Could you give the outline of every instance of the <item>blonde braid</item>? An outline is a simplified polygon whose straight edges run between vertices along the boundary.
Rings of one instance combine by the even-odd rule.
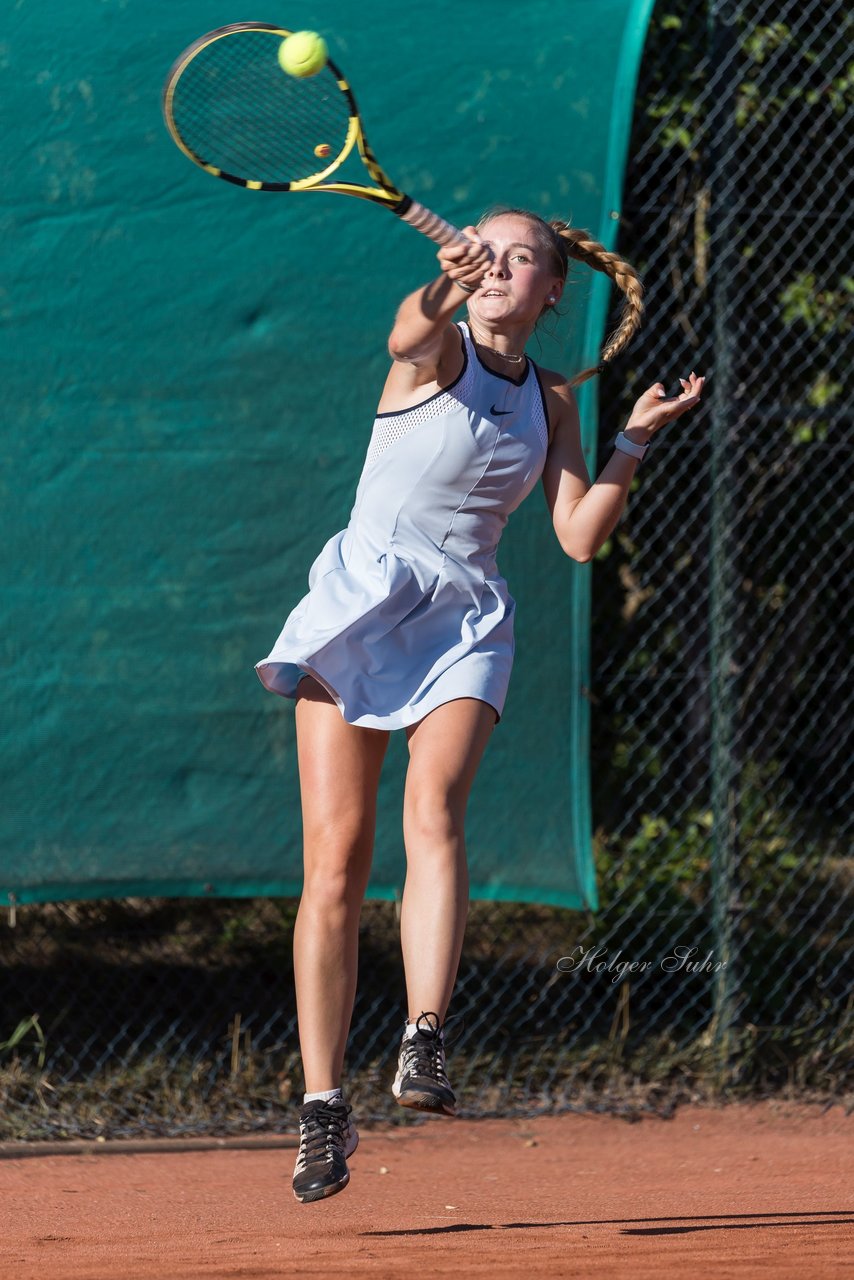
[[[600,365],[583,370],[570,380],[570,385],[576,386],[603,370],[605,364],[626,347],[640,326],[644,310],[643,297],[643,286],[637,273],[631,265],[617,255],[608,251],[586,231],[574,228],[560,220],[551,220],[548,225],[564,241],[568,257],[575,259],[609,276],[625,296],[619,325],[608,339],[602,351]]]

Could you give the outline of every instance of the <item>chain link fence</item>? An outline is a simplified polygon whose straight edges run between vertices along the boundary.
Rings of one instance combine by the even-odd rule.
[[[682,1100],[772,1089],[831,1099],[850,1092],[854,1044],[851,989],[854,864],[850,847],[851,572],[846,383],[854,325],[854,126],[854,18],[844,0],[662,0],[653,16],[639,84],[619,248],[639,268],[647,286],[648,321],[631,351],[602,379],[602,464],[639,388],[695,370],[709,375],[705,407],[658,438],[637,478],[629,510],[594,565],[593,704],[594,815],[602,910],[595,918],[545,907],[474,902],[452,1012],[462,1015],[450,1069],[467,1114],[530,1113],[554,1107],[664,1112]],[[7,1138],[292,1130],[301,1086],[290,950],[295,901],[240,902],[96,902],[23,908],[0,942],[4,994],[0,1024],[0,1136]],[[348,1056],[348,1080],[361,1115],[412,1121],[390,1105],[389,1090],[404,1001],[395,903],[370,902],[362,914],[360,983]]]

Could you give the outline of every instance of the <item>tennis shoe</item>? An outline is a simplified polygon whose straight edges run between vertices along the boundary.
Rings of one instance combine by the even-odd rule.
[[[300,1111],[300,1145],[293,1178],[294,1196],[302,1203],[313,1202],[336,1194],[346,1188],[350,1177],[346,1159],[357,1149],[359,1139],[355,1126],[349,1118],[352,1108],[347,1104],[315,1100],[305,1104]]]
[[[397,1073],[392,1086],[393,1095],[401,1106],[427,1112],[452,1116],[456,1115],[456,1099],[446,1074],[443,1035],[438,1016],[434,1013],[421,1013],[416,1021],[416,1032],[410,1037],[403,1036],[399,1052]]]

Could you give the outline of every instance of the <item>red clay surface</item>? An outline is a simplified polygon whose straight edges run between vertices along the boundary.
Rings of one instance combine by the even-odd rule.
[[[365,1131],[352,1159],[350,1188],[326,1201],[302,1207],[289,1188],[295,1151],[263,1149],[15,1158],[0,1160],[0,1277],[19,1280],[193,1280],[197,1277],[370,1276],[396,1279],[437,1276],[645,1278],[758,1276],[776,1280],[851,1276],[854,1269],[854,1116],[785,1104],[766,1103],[715,1110],[685,1107],[671,1120],[568,1116],[522,1121],[431,1121],[410,1129]]]

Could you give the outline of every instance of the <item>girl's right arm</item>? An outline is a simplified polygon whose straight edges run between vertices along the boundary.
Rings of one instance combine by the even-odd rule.
[[[442,276],[406,297],[399,309],[388,344],[389,353],[395,362],[416,367],[422,376],[417,380],[422,383],[437,375],[453,315],[464,302],[466,294],[479,286],[492,257],[490,250],[482,244],[475,227],[468,227],[463,231],[467,239],[442,247],[437,256],[442,269]],[[459,289],[454,281],[458,281],[468,289]]]

